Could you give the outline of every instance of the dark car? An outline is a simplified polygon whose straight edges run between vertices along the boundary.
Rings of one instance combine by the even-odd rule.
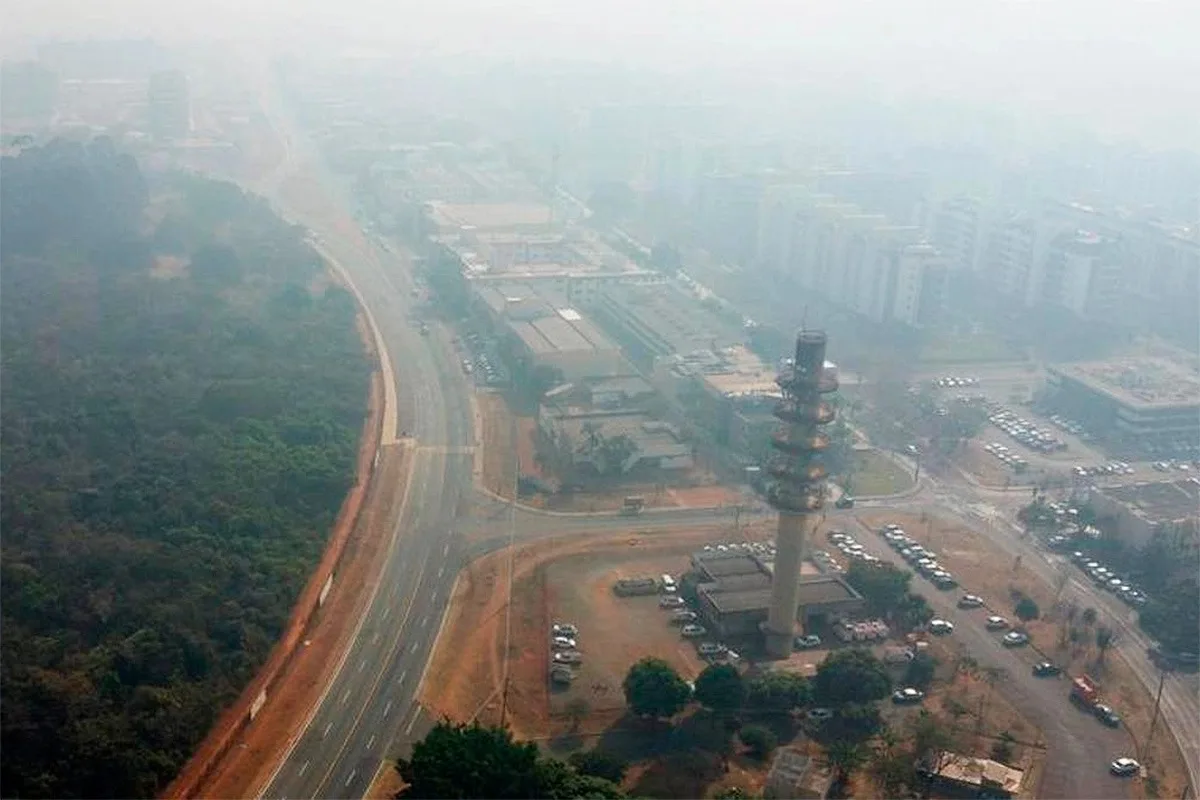
[[[1033,675],[1039,677],[1052,677],[1060,675],[1062,671],[1060,667],[1050,662],[1042,662],[1037,664],[1033,668]]]
[[[835,507],[839,509],[846,509],[853,508],[855,504],[855,500],[853,497],[846,494],[842,494],[835,503]]]
[[[1110,727],[1115,728],[1119,727],[1121,722],[1121,718],[1117,712],[1109,706],[1101,704],[1094,707],[1094,712],[1096,716],[1101,722]]]

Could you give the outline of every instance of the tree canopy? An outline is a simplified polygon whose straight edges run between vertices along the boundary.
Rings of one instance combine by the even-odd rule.
[[[695,680],[695,696],[697,701],[710,710],[727,713],[741,708],[746,696],[746,690],[741,676],[735,667],[729,664],[712,664],[705,668]]]
[[[680,711],[688,701],[691,691],[687,684],[666,661],[648,656],[632,666],[624,679],[623,686],[626,702],[635,713],[641,716],[664,718],[672,716]]]
[[[810,685],[806,678],[798,674],[781,671],[771,671],[754,677],[748,682],[746,704],[752,708],[766,710],[789,711],[807,704],[810,698]]]
[[[501,800],[512,798],[551,798],[555,800],[571,800],[575,798],[624,798],[624,794],[614,782],[592,774],[586,774],[557,759],[540,757],[536,745],[514,741],[509,730],[472,723],[468,725],[443,722],[437,724],[421,741],[414,744],[411,757],[398,762],[397,769],[407,786],[398,793],[397,798],[494,798]]]
[[[871,563],[855,559],[851,564],[846,575],[847,582],[862,595],[867,602],[869,613],[881,617],[889,617],[900,607],[908,591],[913,573],[883,562]]]
[[[365,409],[370,368],[355,327],[355,305],[349,294],[325,280],[320,261],[293,228],[235,187],[185,176],[143,177],[135,162],[102,139],[86,145],[56,142],[0,163],[0,336],[4,403],[0,409],[0,594],[3,617],[0,779],[7,795],[31,797],[151,796],[173,777],[225,705],[235,698],[269,652],[319,555],[350,484]]]
[[[819,666],[813,684],[814,694],[818,702],[836,707],[852,703],[869,704],[885,698],[891,689],[891,681],[882,662],[867,649],[852,648],[831,652]]]

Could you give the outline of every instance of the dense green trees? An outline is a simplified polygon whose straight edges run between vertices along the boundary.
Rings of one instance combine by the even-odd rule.
[[[891,681],[882,663],[869,650],[858,648],[833,651],[819,665],[813,683],[814,694],[818,702],[836,707],[848,704],[870,704],[887,696],[891,688]]]
[[[540,758],[536,744],[515,742],[508,730],[476,724],[464,725],[441,722],[421,741],[414,745],[411,758],[399,762],[397,769],[407,785],[399,794],[399,798],[550,798],[565,800],[573,798],[621,798],[625,796],[614,782],[582,771],[556,759]]]
[[[295,231],[233,186],[178,176],[149,187],[134,162],[101,139],[88,145],[57,143],[2,160],[0,330],[4,404],[0,409],[2,662],[2,782],[7,795],[33,797],[149,796],[171,779],[224,705],[234,698],[268,653],[318,556],[352,478],[356,443],[364,416],[369,370],[354,324],[355,305],[346,291],[325,285],[319,261]]]
[[[727,714],[740,709],[746,697],[746,688],[736,667],[729,664],[710,664],[697,677],[695,684],[695,698],[702,706],[721,714]]]

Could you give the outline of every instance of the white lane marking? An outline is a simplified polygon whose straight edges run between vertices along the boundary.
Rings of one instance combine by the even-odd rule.
[[[377,632],[373,635],[372,639],[372,643],[373,645],[377,643],[381,635]]]
[[[367,750],[371,749],[375,741],[375,736],[373,733],[369,739],[366,746]]]
[[[410,653],[414,653],[416,652],[418,647],[418,643],[414,641],[410,647],[409,651]]]
[[[305,761],[298,772],[298,777],[302,777],[306,772],[309,766],[310,761]]]
[[[407,675],[407,670],[404,670],[399,678],[397,682],[398,684],[402,685]],[[390,700],[389,702],[389,708],[390,706]]]
[[[420,626],[423,629],[427,626],[428,622],[428,616],[424,616],[421,621]]]
[[[389,700],[386,705],[383,712],[383,717],[387,717],[389,714],[393,704],[393,701]]]
[[[444,547],[443,552],[443,556],[449,555],[448,554],[448,553],[450,546],[449,542],[447,542]]]
[[[443,577],[445,568],[444,565],[439,568],[437,575],[437,578],[440,579]]]
[[[321,737],[322,739],[326,738],[332,727],[332,722],[328,723],[323,732]]]
[[[412,717],[405,730],[405,736],[410,735],[415,724],[420,715],[419,707],[414,706],[414,712]]]
[[[358,770],[354,769],[347,778],[344,784],[347,788],[348,787],[356,775]]]
[[[364,659],[359,662],[360,663],[358,671],[360,673],[365,669],[366,665],[366,660]]]
[[[384,609],[381,619],[386,620],[390,613],[392,607],[388,606]]]
[[[349,698],[351,691],[349,688],[344,693],[340,702],[341,705],[344,705]]]

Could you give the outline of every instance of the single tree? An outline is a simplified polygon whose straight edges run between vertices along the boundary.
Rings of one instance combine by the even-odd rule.
[[[838,708],[832,718],[825,720],[814,733],[814,738],[825,743],[836,742],[865,742],[877,735],[886,728],[879,711],[877,704],[863,704],[851,703]]]
[[[925,690],[933,681],[937,665],[937,660],[926,652],[918,652],[914,658],[909,663],[905,673],[904,680],[907,685]]]
[[[991,748],[991,759],[1006,764],[1011,764],[1013,759],[1015,738],[1006,730],[1001,732]]]
[[[623,688],[626,702],[634,713],[644,717],[667,718],[679,712],[687,702],[691,694],[688,685],[668,663],[658,658],[646,657],[632,666],[624,679]]]
[[[846,581],[865,598],[868,610],[873,615],[890,617],[901,604],[907,593],[912,577],[912,573],[883,562],[873,563],[855,561],[850,566],[846,574]]]
[[[751,756],[757,760],[765,760],[777,746],[778,742],[773,732],[767,727],[760,725],[748,725],[739,730],[738,737],[747,747]]]
[[[1096,622],[1098,615],[1097,610],[1092,607],[1084,608],[1082,615],[1082,620],[1085,626],[1091,626]]]
[[[1099,626],[1095,632],[1095,642],[1097,649],[1097,661],[1102,664],[1104,661],[1107,650],[1113,645],[1115,636],[1114,631],[1110,628],[1106,626]]]
[[[734,666],[727,664],[714,664],[705,668],[695,680],[695,699],[707,708],[722,715],[730,713],[740,708],[745,701],[746,689],[740,674]]]
[[[601,778],[610,781],[615,784],[620,784],[628,767],[628,762],[616,754],[609,751],[598,749],[574,752],[567,761],[579,774]]]
[[[415,744],[410,759],[399,761],[397,769],[407,785],[398,796],[405,798],[523,798],[542,796],[537,749],[535,744],[515,742],[509,731],[500,728],[440,722],[420,741]]]
[[[1027,622],[1039,618],[1040,612],[1037,603],[1031,598],[1027,596],[1022,596],[1020,600],[1016,603],[1014,611],[1017,617],[1023,621]]]
[[[839,706],[851,703],[865,704],[875,702],[887,696],[891,687],[891,682],[884,666],[869,650],[858,648],[833,651],[819,666],[813,683],[814,695],[819,702],[833,706]]]
[[[746,704],[750,707],[764,710],[789,711],[808,704],[810,693],[809,682],[802,676],[794,673],[779,671],[773,671],[756,676],[748,682]]]

